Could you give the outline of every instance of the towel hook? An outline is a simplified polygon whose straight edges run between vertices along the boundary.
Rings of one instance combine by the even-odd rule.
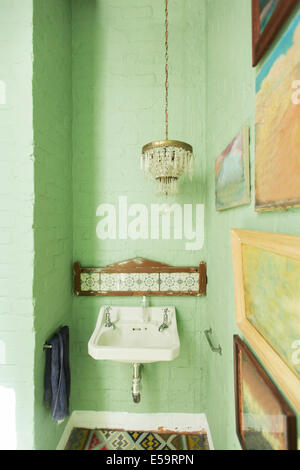
[[[216,348],[213,344],[210,336],[212,335],[212,328],[209,329],[204,331],[206,337],[210,347],[213,352],[218,352],[221,356],[222,354],[222,349],[220,345],[217,347]]]
[[[52,349],[52,345],[51,344],[47,344],[47,342],[45,342],[43,346],[43,351],[47,350],[48,349]],[[63,328],[63,325],[61,324],[58,330],[56,331],[58,331]]]

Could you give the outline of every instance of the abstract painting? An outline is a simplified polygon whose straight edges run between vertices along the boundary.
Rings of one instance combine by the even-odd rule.
[[[235,334],[234,341],[235,379],[236,415],[236,426],[237,432],[241,445],[244,450],[297,450],[297,442],[296,418],[292,410],[269,377],[245,343]]]
[[[300,411],[300,237],[296,236],[243,230],[231,230],[237,324],[256,354],[261,358],[276,382],[296,409]]]
[[[259,17],[260,23],[260,34],[262,34],[265,28],[269,22],[279,2],[279,0],[260,0],[259,3],[260,13]]]
[[[257,64],[269,48],[277,35],[280,31],[285,22],[297,4],[299,4],[299,0],[252,0],[252,31],[253,53],[253,66],[256,66]]]
[[[215,184],[216,210],[220,211],[242,205],[250,203],[249,161],[249,127],[244,127],[216,160],[215,169]]]
[[[300,380],[300,361],[295,360],[293,344],[300,338],[300,314],[299,310],[300,300],[300,260],[286,257],[270,251],[247,245],[242,246],[242,256],[244,267],[244,280],[246,316],[249,321],[262,335]]]
[[[300,70],[300,11],[296,16],[262,68],[257,76],[256,83],[256,113],[255,122],[256,126],[255,147],[255,207],[257,211],[281,209],[300,205],[300,104],[299,99],[295,99],[295,86],[299,84]]]

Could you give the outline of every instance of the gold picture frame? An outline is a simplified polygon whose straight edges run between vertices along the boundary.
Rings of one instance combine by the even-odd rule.
[[[293,366],[292,360],[295,354],[299,354],[300,349],[292,350],[293,345],[300,344],[298,336],[300,329],[300,311],[298,307],[300,298],[300,237],[296,236],[236,229],[231,229],[231,235],[236,313],[236,321],[239,328],[244,335],[248,342],[274,379],[278,386],[298,411],[300,411],[300,385],[299,364]]]

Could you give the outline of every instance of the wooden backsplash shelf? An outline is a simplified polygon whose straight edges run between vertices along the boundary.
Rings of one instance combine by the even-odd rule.
[[[130,260],[109,265],[105,267],[82,267],[79,262],[74,262],[74,295],[79,296],[193,296],[205,296],[207,280],[206,273],[206,262],[201,262],[198,267],[176,267],[143,258],[135,258]]]

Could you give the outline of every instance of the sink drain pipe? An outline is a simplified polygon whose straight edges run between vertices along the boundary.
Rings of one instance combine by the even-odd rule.
[[[132,396],[134,403],[139,403],[141,398],[140,391],[141,372],[142,364],[138,363],[133,363],[133,370],[132,389]]]

